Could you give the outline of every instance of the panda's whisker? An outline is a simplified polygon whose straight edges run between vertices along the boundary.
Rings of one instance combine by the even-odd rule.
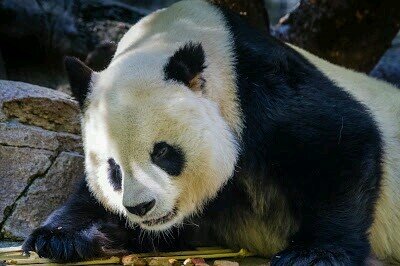
[[[142,247],[144,239],[146,232],[147,231],[141,230],[140,229],[139,236],[139,243]]]
[[[152,231],[151,231],[149,235],[150,237],[152,248],[154,250],[156,250],[156,245],[155,247],[154,241],[156,237],[156,233]]]
[[[166,232],[162,231],[159,235],[160,237],[161,235],[164,240],[165,242],[166,243],[168,244],[169,243]],[[160,238],[159,236],[158,241]]]
[[[168,236],[166,237],[172,240],[173,240],[176,238],[173,236],[172,229],[169,229],[165,231],[165,235]]]
[[[181,223],[182,226],[186,225],[190,225],[198,227],[200,227],[200,226],[191,220],[189,219],[186,220]]]

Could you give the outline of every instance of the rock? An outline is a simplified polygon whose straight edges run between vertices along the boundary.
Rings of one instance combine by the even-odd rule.
[[[7,241],[0,241],[0,248],[4,248],[17,247],[21,245],[22,244],[21,242]]]
[[[183,263],[183,265],[188,266],[209,266],[203,258],[190,258],[186,259]]]
[[[69,84],[63,83],[65,84],[61,84],[56,87],[56,90],[71,96],[72,94],[72,92]]]
[[[150,266],[175,266],[180,265],[178,261],[167,257],[156,257],[152,258],[147,258],[147,265]]]
[[[147,266],[147,262],[145,260],[134,255],[127,255],[122,257],[122,265],[139,266]]]
[[[378,63],[371,72],[370,75],[371,76],[384,80],[400,88],[400,44],[399,44],[387,50]]]
[[[57,206],[64,202],[71,193],[77,180],[82,177],[84,170],[84,159],[82,155],[76,153],[62,152],[57,158],[44,177],[36,178],[33,182],[26,194],[17,201],[13,212],[6,222],[3,228],[4,234],[19,238],[24,238],[46,218],[54,209]]]
[[[61,132],[48,131],[39,127],[26,125],[13,121],[8,122],[0,122],[0,144],[18,147],[29,147],[54,151],[61,150],[74,151],[82,153],[82,149],[81,138],[78,136],[73,134]]]
[[[5,81],[0,81],[0,105],[3,115],[3,121],[4,115],[8,118],[17,118],[20,122],[41,127],[53,131],[62,131],[72,133],[79,134],[80,130],[79,108],[76,102],[70,97],[64,93],[48,89],[42,87],[21,82]]]
[[[52,88],[68,89],[62,86],[66,83],[67,77],[62,62],[65,55],[75,56],[83,60],[98,44],[104,41],[113,41],[118,42],[123,34],[142,17],[148,14],[147,10],[136,8],[136,3],[127,3],[130,1],[102,0],[87,0],[83,1],[63,0],[26,0],[22,1],[8,0],[0,0],[0,15],[1,21],[0,25],[1,51],[3,56],[6,75],[2,75],[2,65],[0,61],[0,79],[17,80]]]
[[[56,138],[55,139],[56,132],[50,131],[45,130],[39,127],[35,127],[21,124],[17,122],[12,121],[10,122],[0,122],[0,143],[4,145],[20,147],[25,147],[36,148],[55,151],[59,147]]]
[[[84,164],[82,141],[79,135],[80,127],[79,122],[80,116],[78,104],[64,93],[25,83],[0,80],[0,211],[0,228],[3,237],[11,239],[21,239],[27,236],[31,230],[38,226],[56,207],[66,199],[73,189],[73,185],[84,173]]]
[[[94,50],[88,54],[88,55],[85,60],[85,64],[95,71],[101,71],[105,69],[110,63],[115,53],[117,48],[117,44],[113,42],[107,41],[108,42],[103,42],[96,46]]]
[[[31,180],[35,177],[44,174],[51,164],[51,160],[54,153],[50,151],[23,147],[18,147],[0,146],[0,221],[2,221],[9,211],[10,212],[13,204],[23,192]]]
[[[91,51],[98,48],[95,47],[104,43],[108,43],[113,42],[118,43],[122,37],[130,28],[133,24],[123,22],[108,20],[89,22],[84,25],[91,30],[91,34],[99,41],[95,45]]]

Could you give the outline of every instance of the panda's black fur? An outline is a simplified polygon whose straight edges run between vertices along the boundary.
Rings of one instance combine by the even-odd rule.
[[[218,232],[235,234],[237,228],[228,226],[242,215],[258,217],[276,229],[276,234],[287,238],[288,247],[272,258],[272,265],[362,265],[371,252],[367,233],[373,220],[374,208],[380,189],[382,153],[382,138],[378,126],[366,107],[329,79],[299,53],[275,39],[250,27],[237,16],[224,9],[223,13],[234,38],[235,68],[240,105],[244,118],[244,127],[241,139],[241,152],[236,172],[214,200],[208,204],[202,216],[193,218],[193,222],[201,227],[187,225],[179,233],[174,229],[169,234],[175,237],[153,239],[151,235],[141,232],[140,228],[128,229],[124,219],[104,209],[90,193],[84,179],[69,200],[30,235],[23,245],[25,251],[35,250],[40,256],[65,261],[85,259],[109,254],[155,250],[168,250],[190,248],[192,244],[213,244],[230,245]],[[121,180],[115,162],[111,161],[110,180],[116,189],[121,189]],[[189,75],[190,68],[183,74],[168,64],[167,78],[179,80]],[[262,194],[262,203],[254,202],[259,195],[253,195],[244,187],[244,183],[269,193]],[[80,90],[76,96],[82,105],[86,92]],[[253,207],[262,204],[269,211],[260,211]],[[189,239],[201,234],[200,239]],[[176,68],[183,68],[179,61]],[[286,199],[284,205],[280,198]],[[203,70],[204,57],[201,64]]]
[[[118,190],[118,191],[122,189],[122,175],[120,167],[115,161],[114,159],[110,158],[108,159],[109,167],[109,175],[108,173],[110,183],[111,183],[114,189],[114,190]]]
[[[165,80],[173,80],[184,83],[185,85],[190,86],[189,81],[193,79],[193,76],[202,72],[206,66],[205,65],[205,56],[204,51],[201,44],[188,43],[176,51],[172,57],[170,57],[167,63],[164,68]]]
[[[238,168],[255,179],[251,180],[260,186],[278,186],[289,200],[289,210],[300,223],[300,229],[291,238],[292,247],[273,259],[278,265],[289,265],[294,262],[312,264],[319,262],[348,265],[360,265],[370,252],[367,236],[367,231],[372,221],[374,204],[378,195],[381,173],[381,136],[375,122],[365,106],[355,100],[346,92],[334,84],[299,54],[273,38],[262,34],[242,23],[239,17],[225,12],[235,40],[235,52],[237,56],[236,71],[241,105],[245,118],[245,126],[243,134],[243,149]],[[249,204],[234,192],[232,196],[220,205],[225,208],[227,202],[236,202],[232,208],[248,208]],[[311,249],[302,247],[305,243],[312,245]],[[342,127],[345,120],[347,127]]]

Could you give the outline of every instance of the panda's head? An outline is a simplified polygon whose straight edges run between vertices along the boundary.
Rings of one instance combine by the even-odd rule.
[[[238,137],[227,118],[221,111],[221,104],[207,96],[212,84],[208,84],[206,70],[208,66],[205,51],[200,43],[186,42],[167,52],[147,51],[136,50],[126,54],[115,56],[110,66],[102,72],[94,72],[76,58],[66,58],[66,67],[74,95],[81,105],[84,112],[82,122],[82,131],[85,149],[87,181],[96,198],[108,209],[123,215],[133,224],[138,224],[145,229],[157,231],[167,229],[174,225],[178,225],[186,218],[202,210],[206,202],[215,197],[221,188],[233,174],[238,155],[237,141]]]

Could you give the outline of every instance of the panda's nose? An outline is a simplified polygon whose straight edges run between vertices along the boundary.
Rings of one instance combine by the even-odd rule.
[[[135,206],[125,206],[126,209],[131,213],[141,217],[143,216],[151,210],[155,205],[155,199],[152,200],[147,202],[145,202],[141,203]]]

